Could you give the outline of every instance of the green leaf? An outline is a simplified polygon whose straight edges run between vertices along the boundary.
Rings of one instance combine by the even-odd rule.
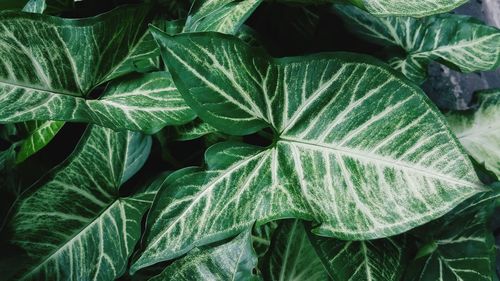
[[[29,134],[22,142],[20,149],[16,157],[16,163],[20,163],[40,150],[48,144],[56,135],[63,126],[65,122],[57,121],[31,121],[24,124],[27,126]]]
[[[334,5],[335,9],[354,33],[372,42],[376,42],[383,45],[402,48],[406,53],[404,57],[395,57],[391,59],[391,65],[411,80],[420,83],[424,81],[427,75],[428,64],[432,61],[437,61],[465,73],[493,70],[500,66],[500,30],[494,27],[488,26],[470,17],[458,15],[446,14],[419,19],[408,17],[388,17],[378,18],[358,8],[347,5]]]
[[[188,281],[193,280],[261,280],[258,276],[253,274],[253,270],[257,265],[257,257],[252,246],[251,231],[247,230],[232,240],[221,245],[217,245],[204,249],[195,249],[186,256],[166,268],[162,273],[155,277],[150,279],[150,281],[171,280],[179,281],[184,280]]]
[[[72,20],[36,14],[7,11],[0,13],[0,56],[2,60],[0,67],[0,105],[3,109],[0,115],[0,122],[18,122],[30,120],[49,120],[54,111],[61,111],[71,116],[73,111],[84,104],[85,99],[92,89],[101,83],[127,55],[144,31],[149,8],[142,6],[128,6],[93,18]]]
[[[88,129],[72,155],[62,164],[31,189],[31,194],[26,194],[15,206],[9,226],[12,236],[11,242],[25,251],[27,256],[23,261],[22,268],[18,273],[17,278],[23,280],[111,280],[121,275],[127,266],[127,260],[140,236],[140,226],[142,215],[152,200],[155,192],[150,190],[136,195],[124,198],[119,197],[119,187],[141,168],[148,156],[151,145],[151,139],[137,133],[125,132],[116,132],[97,126]]]
[[[144,253],[132,267],[133,271],[161,260],[175,258],[193,247],[222,239],[238,233],[255,221],[259,224],[282,218],[299,218],[320,223],[313,231],[318,234],[346,239],[372,239],[394,235],[439,217],[467,198],[486,189],[479,181],[469,160],[448,128],[442,116],[419,89],[398,78],[386,66],[362,56],[342,54],[324,54],[302,57],[275,59],[231,36],[213,33],[186,34],[172,37],[153,31],[160,44],[164,58],[182,95],[203,120],[224,132],[235,134],[247,134],[269,125],[276,133],[274,144],[266,148],[234,143],[220,143],[206,151],[207,170],[188,168],[174,173],[164,185],[148,218],[149,232]]]
[[[56,14],[74,7],[74,0],[31,0],[24,6],[23,11],[27,12],[36,13]]]
[[[334,280],[377,281],[397,281],[401,280],[408,258],[408,253],[406,249],[406,236],[399,236],[375,240],[363,241],[344,241],[331,238],[326,238],[313,235],[309,235],[312,244],[323,261],[328,271]]]
[[[174,139],[178,141],[184,141],[196,139],[209,134],[217,132],[217,129],[207,123],[200,120],[201,119],[197,119],[193,121],[184,125],[174,127],[175,135]]]
[[[484,163],[486,168],[494,173],[498,178],[500,175],[500,90],[494,90],[490,91],[480,92],[477,94],[478,100],[478,108],[473,112],[454,112],[447,115],[447,119],[452,129],[469,154],[479,163]]]
[[[12,103],[6,105],[0,115],[0,119],[17,122],[33,119],[52,120],[60,120],[78,122],[89,122],[117,130],[127,129],[149,133],[155,133],[166,125],[177,125],[186,123],[195,118],[194,112],[188,107],[178,92],[168,72],[156,72],[136,76],[126,77],[119,80],[115,80],[109,84],[102,96],[97,100],[88,100],[83,98],[65,95],[52,99],[51,94],[41,93],[31,98],[32,102],[41,104],[46,102],[45,106],[35,107],[19,112],[17,108],[20,104]]]
[[[260,4],[263,0],[247,0],[243,1],[229,0],[204,0],[202,1],[198,1],[199,6],[194,13],[190,14],[186,22],[183,32],[191,32],[214,31],[229,34],[235,34],[243,23]]]
[[[389,16],[402,16],[421,17],[448,12],[466,3],[469,0],[420,0],[416,1],[398,0],[349,0],[351,3],[363,5],[366,10],[375,15],[380,17]]]
[[[404,280],[413,281],[442,280],[459,281],[464,280],[491,281],[495,275],[495,245],[493,235],[489,227],[489,221],[494,205],[494,199],[499,197],[499,193],[487,193],[469,200],[457,208],[457,210],[434,222],[422,227],[419,231],[427,239],[427,243],[423,245],[423,248],[409,267]]]
[[[288,220],[282,222],[277,230],[272,241],[272,250],[267,254],[269,255],[268,262],[263,267],[267,272],[268,276],[266,280],[304,280],[313,281],[315,280],[322,281],[331,279],[322,263],[308,239],[306,231],[302,222],[298,220]],[[340,280],[347,280],[345,279],[337,279]]]

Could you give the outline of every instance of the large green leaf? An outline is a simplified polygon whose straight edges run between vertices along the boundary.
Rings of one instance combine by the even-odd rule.
[[[133,266],[133,270],[167,259],[177,257],[194,246],[204,244],[234,235],[255,221],[262,223],[276,219],[294,217],[319,222],[314,233],[348,239],[370,239],[398,234],[442,215],[473,194],[486,190],[479,181],[469,160],[446,125],[445,120],[420,90],[400,79],[387,67],[364,56],[341,54],[324,54],[302,57],[275,59],[233,37],[215,33],[184,34],[173,37],[154,31],[169,69],[181,94],[202,119],[222,131],[232,134],[247,134],[269,125],[276,133],[274,143],[266,149],[237,143],[224,143],[213,146],[206,153],[207,170],[187,168],[172,175],[157,198],[148,220],[150,230],[143,255]]]
[[[262,267],[268,275],[267,280],[295,280],[312,281],[316,280],[321,281],[330,280],[330,277],[322,263],[308,239],[306,231],[303,224],[300,220],[288,220],[281,223],[274,236],[272,242],[272,248],[269,254],[268,262]]]
[[[150,281],[171,280],[175,281],[208,280],[260,280],[260,278],[252,272],[257,265],[257,257],[252,246],[251,231],[247,230],[229,242],[204,249],[195,249],[186,256],[166,268],[162,273],[155,277],[150,279]]]
[[[88,100],[84,98],[66,95],[62,95],[56,99],[52,99],[50,93],[38,93],[35,97],[31,97],[31,102],[46,105],[29,108],[21,112],[16,108],[20,105],[14,102],[6,105],[0,115],[0,119],[17,122],[33,119],[50,120],[81,121],[93,123],[118,130],[128,129],[150,133],[156,132],[166,125],[174,125],[183,124],[193,119],[195,116],[191,109],[187,106],[175,87],[170,75],[166,72],[155,72],[116,80],[109,84],[102,96],[97,100]]]
[[[187,20],[184,28],[184,32],[191,32],[214,31],[229,34],[235,34],[243,23],[259,5],[263,0],[247,0],[243,1],[229,0],[204,0],[202,1],[197,1],[198,7],[194,13],[190,14]]]
[[[488,26],[470,17],[458,15],[446,14],[419,19],[408,17],[388,17],[378,18],[356,7],[347,5],[335,5],[336,10],[353,32],[373,42],[377,42],[384,45],[400,47],[407,53],[403,58],[396,57],[391,60],[391,65],[410,79],[420,83],[426,78],[428,64],[432,61],[438,61],[466,73],[480,71],[494,70],[500,66],[500,30],[494,27]]]
[[[81,108],[88,106],[87,102],[95,104],[94,100],[87,100],[87,96],[92,89],[103,81],[128,55],[130,50],[145,31],[148,8],[141,6],[131,6],[118,9],[103,15],[87,19],[70,20],[41,15],[7,11],[0,14],[0,26],[2,26],[0,39],[2,64],[0,64],[0,105],[3,109],[0,115],[0,123],[32,120],[86,120]],[[121,129],[134,127],[135,123],[121,128]],[[117,107],[118,112],[124,108]],[[127,124],[127,119],[121,121]],[[129,120],[132,124],[135,120]]]
[[[375,240],[363,241],[344,241],[331,238],[326,238],[313,235],[310,235],[311,242],[325,265],[333,280],[358,281],[397,281],[401,280],[408,258],[408,253],[406,247],[406,240],[404,236],[399,236]]]
[[[28,132],[28,136],[23,140],[19,151],[16,157],[16,162],[21,163],[29,157],[37,152],[48,144],[55,136],[63,126],[65,122],[57,121],[30,121],[30,122],[21,123],[26,126]]]
[[[25,251],[27,255],[16,277],[23,280],[111,280],[121,275],[127,266],[127,260],[140,236],[140,224],[143,213],[153,199],[154,191],[149,191],[121,199],[118,194],[120,185],[129,179],[143,164],[148,156],[151,145],[151,139],[137,133],[125,132],[116,132],[97,126],[88,129],[75,151],[67,160],[35,186],[31,188],[32,192],[23,196],[15,206],[8,228],[12,234],[11,242]]]
[[[468,152],[477,162],[484,163],[486,168],[494,173],[498,177],[500,177],[500,90],[494,90],[490,91],[477,93],[478,101],[478,108],[473,112],[468,111],[464,112],[454,112],[447,115],[447,119],[452,129]]]
[[[425,239],[426,243],[422,245],[419,252],[408,269],[404,280],[413,281],[432,281],[436,280],[445,281],[461,281],[470,280],[479,281],[494,280],[495,272],[495,245],[492,231],[489,228],[489,219],[492,213],[495,199],[499,196],[498,192],[484,194],[471,199],[460,205],[457,210],[434,222],[422,227],[419,231]]]

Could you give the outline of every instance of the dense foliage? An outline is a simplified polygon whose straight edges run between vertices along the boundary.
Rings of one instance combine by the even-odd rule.
[[[459,281],[496,280],[495,214],[500,185],[500,88],[477,92],[467,111],[448,111],[438,108],[422,89],[430,64],[439,63],[466,74],[494,70],[500,66],[500,30],[476,19],[450,12],[467,0],[273,0],[204,0],[112,1],[33,0],[0,2],[0,208],[1,213],[0,280],[368,280],[454,280]]]

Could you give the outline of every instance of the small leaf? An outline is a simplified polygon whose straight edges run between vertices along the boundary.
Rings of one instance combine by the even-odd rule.
[[[178,141],[184,141],[196,139],[209,134],[217,132],[217,129],[207,123],[200,120],[201,119],[197,119],[193,121],[184,125],[174,127],[175,135],[174,139]]]
[[[249,230],[244,232],[229,242],[204,249],[195,249],[186,256],[170,265],[159,275],[148,280],[153,281],[167,280],[180,281],[184,280],[188,281],[193,280],[261,280],[258,276],[253,274],[253,270],[257,265],[257,257],[252,246],[251,232]]]
[[[25,125],[30,128],[28,129],[29,135],[23,140],[19,151],[16,157],[16,163],[20,163],[40,150],[48,144],[56,135],[63,126],[65,122],[57,121],[30,121]]]
[[[149,191],[125,198],[120,198],[118,192],[120,185],[133,175],[143,164],[148,156],[152,140],[137,133],[125,132],[116,132],[95,126],[88,129],[72,155],[60,166],[31,189],[31,193],[25,194],[16,204],[8,226],[12,236],[10,242],[24,250],[27,254],[16,277],[22,280],[79,280],[84,279],[111,280],[120,276],[126,268],[128,258],[140,236],[140,226],[142,215],[153,198],[155,191]]]
[[[391,59],[391,65],[411,80],[420,83],[424,81],[427,75],[428,64],[432,61],[437,61],[465,73],[494,70],[500,66],[500,30],[494,27],[488,26],[470,17],[450,14],[445,14],[419,19],[408,17],[376,17],[355,7],[347,5],[334,5],[335,9],[354,33],[369,40],[383,45],[400,47],[406,52],[406,56],[401,58],[395,57]]]
[[[334,280],[359,281],[398,281],[402,279],[403,272],[406,267],[408,259],[408,252],[406,248],[406,239],[405,235],[375,240],[361,241],[344,241],[331,238],[320,237],[315,235],[309,235],[312,244],[323,261],[328,271]]]
[[[229,34],[235,34],[243,23],[260,4],[263,0],[247,0],[243,1],[227,0],[204,0],[202,1],[197,1],[198,7],[194,13],[190,14],[186,22],[183,32],[194,32],[211,31]]]
[[[323,281],[331,279],[322,263],[308,239],[307,234],[302,222],[298,220],[289,220],[281,222],[273,238],[272,248],[268,255],[268,262],[262,267],[267,271],[268,277],[266,280],[294,280],[315,281],[313,280]],[[348,280],[346,279],[337,279],[340,280]]]
[[[489,228],[489,221],[494,205],[495,198],[499,197],[499,193],[487,193],[473,198],[467,201],[445,217],[420,228],[418,232],[435,246],[433,251],[428,251],[426,256],[421,254],[411,263],[404,280],[413,281],[441,280],[460,281],[464,280],[491,281],[495,275],[495,245],[493,235]]]
[[[492,90],[478,93],[478,107],[474,113],[468,112],[454,112],[447,115],[448,122],[460,141],[466,149],[469,154],[479,163],[484,163],[486,168],[491,171],[500,179],[500,90]]]

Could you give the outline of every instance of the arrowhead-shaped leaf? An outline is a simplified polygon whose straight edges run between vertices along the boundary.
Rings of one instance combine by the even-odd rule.
[[[273,237],[272,244],[267,263],[263,265],[262,269],[266,271],[268,276],[266,280],[294,280],[323,281],[331,279],[317,254],[309,241],[306,231],[303,224],[300,220],[289,220],[281,222]]]
[[[128,258],[140,236],[140,226],[142,215],[154,196],[154,191],[150,191],[126,198],[120,198],[118,192],[120,185],[132,176],[140,168],[147,158],[151,144],[151,139],[137,133],[125,132],[117,132],[97,126],[88,129],[74,153],[61,165],[38,184],[31,188],[32,192],[24,196],[15,206],[8,228],[12,234],[11,242],[25,251],[27,256],[23,261],[23,267],[18,273],[17,278],[24,280],[111,280],[121,275],[125,270]]]
[[[493,234],[489,227],[489,219],[492,213],[495,199],[499,196],[498,192],[484,194],[471,199],[456,208],[460,211],[455,211],[436,221],[422,227],[419,231],[426,239],[427,243],[423,245],[405,275],[405,280],[414,281],[448,280],[452,281],[475,280],[479,281],[494,280],[495,272],[495,244]]]
[[[399,236],[375,240],[363,241],[344,241],[331,238],[326,238],[313,235],[309,235],[311,242],[328,271],[334,280],[357,281],[397,281],[401,280],[404,268],[406,268],[408,257],[408,252],[406,248],[406,240],[404,236]]]
[[[500,179],[500,90],[491,90],[493,91],[482,92],[478,93],[478,108],[473,113],[469,111],[463,112],[454,112],[447,115],[447,119],[452,129],[469,154],[479,163],[484,163],[486,168],[494,173]]]
[[[170,265],[159,275],[149,280],[151,281],[170,280],[174,281],[209,280],[261,280],[258,276],[253,274],[253,270],[257,265],[257,257],[252,246],[251,232],[247,230],[229,242],[204,249],[196,249],[192,251],[186,256]]]
[[[207,172],[194,168],[183,169],[171,176],[158,196],[148,220],[150,231],[145,252],[133,266],[133,270],[183,254],[191,248],[237,234],[255,221],[262,223],[277,219],[294,217],[320,222],[314,233],[348,239],[371,239],[398,234],[442,215],[473,194],[486,190],[479,181],[469,160],[445,124],[445,120],[419,89],[398,78],[390,69],[371,59],[345,54],[324,54],[302,57],[275,59],[231,36],[212,33],[182,35],[170,37],[155,30],[154,34],[161,45],[162,53],[178,87],[185,99],[206,122],[227,133],[244,134],[269,126],[276,132],[274,143],[266,149],[242,144],[224,143],[216,145],[206,152]]]
[[[428,64],[432,61],[437,61],[466,73],[480,71],[494,70],[500,66],[500,30],[494,27],[488,26],[470,17],[458,15],[446,14],[417,19],[410,17],[376,17],[356,7],[347,5],[334,5],[335,9],[354,33],[371,41],[388,46],[396,46],[401,48],[407,53],[406,57],[400,58],[396,57],[391,60],[391,65],[413,81],[420,83],[426,78]]]
[[[86,95],[127,59],[130,50],[145,31],[146,19],[148,7],[134,6],[115,10],[109,13],[89,19],[69,20],[42,15],[6,11],[0,14],[0,41],[2,62],[0,66],[0,105],[3,109],[0,113],[0,122],[18,122],[30,120],[46,120],[85,121],[117,129],[129,129],[153,132],[168,124],[182,124],[193,118],[192,113],[181,113],[186,107],[172,108],[180,105],[169,75],[149,74],[144,77],[115,85],[111,85],[105,98],[99,101],[86,99]],[[124,94],[134,102],[128,106],[123,106]],[[153,122],[137,119],[153,116]]]

